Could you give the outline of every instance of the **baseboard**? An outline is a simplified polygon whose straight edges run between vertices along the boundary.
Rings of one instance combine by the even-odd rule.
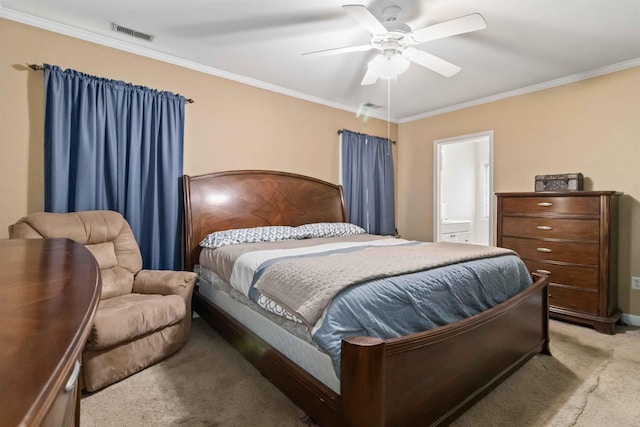
[[[640,326],[640,316],[631,314],[623,313],[621,317],[621,322],[624,324],[636,326]]]

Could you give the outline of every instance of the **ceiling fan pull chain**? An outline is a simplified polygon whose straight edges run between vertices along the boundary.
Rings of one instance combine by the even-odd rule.
[[[388,84],[387,93],[387,117],[387,155],[389,155],[389,151],[390,133],[390,98],[391,90],[390,92],[391,79],[386,80]]]

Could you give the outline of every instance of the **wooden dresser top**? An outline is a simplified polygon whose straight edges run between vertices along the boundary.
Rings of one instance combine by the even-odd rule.
[[[557,197],[561,196],[580,197],[584,197],[614,195],[621,195],[621,192],[613,191],[543,191],[541,192],[499,192],[495,193],[496,196],[507,197]]]
[[[56,395],[65,384],[88,336],[99,299],[101,288],[100,272],[93,256],[85,247],[67,239],[38,239],[20,240],[0,240],[0,403],[0,418],[5,425],[38,425],[49,409]]]

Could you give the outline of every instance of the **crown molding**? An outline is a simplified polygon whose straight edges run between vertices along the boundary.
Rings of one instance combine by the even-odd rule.
[[[277,93],[333,108],[350,112],[359,116],[363,115],[361,109],[355,109],[350,106],[323,99],[258,80],[239,75],[160,52],[131,43],[91,32],[6,8],[0,5],[0,17],[13,21],[104,46],[160,61],[196,71]],[[375,111],[368,111],[364,116],[398,124],[398,120]]]
[[[0,17],[75,38],[153,59],[229,80],[325,106],[353,113],[360,116],[362,111],[349,106],[295,91],[265,82],[236,74],[163,53],[131,43],[95,33],[9,9],[0,5]],[[640,57],[630,60],[575,74],[518,89],[430,111],[401,119],[389,117],[381,112],[367,111],[365,116],[397,124],[406,123],[517,96],[544,90],[615,72],[634,67],[640,66]]]
[[[638,66],[640,66],[640,57],[630,60],[571,75],[518,89],[501,93],[487,97],[434,110],[417,115],[401,119],[398,123],[405,123],[439,115],[450,112],[497,101],[508,98],[535,92],[544,90],[572,83],[615,72]]]

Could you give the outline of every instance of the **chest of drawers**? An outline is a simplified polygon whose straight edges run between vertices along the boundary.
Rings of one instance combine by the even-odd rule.
[[[497,193],[497,245],[515,250],[521,257],[530,271],[550,275],[549,300],[551,317],[593,326],[599,332],[615,334],[615,324],[622,313],[617,308],[617,238],[619,193],[611,191],[581,191],[575,192]]]

